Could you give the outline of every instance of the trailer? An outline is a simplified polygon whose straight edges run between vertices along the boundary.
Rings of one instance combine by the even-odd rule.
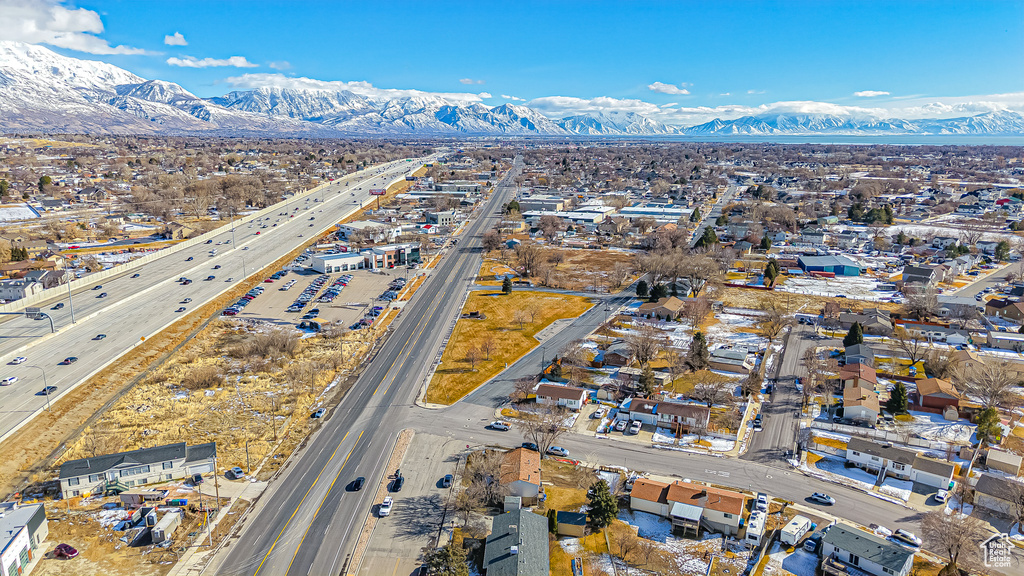
[[[152,543],[157,544],[170,538],[181,522],[183,514],[181,510],[167,511],[152,530]]]
[[[780,531],[780,541],[784,544],[795,547],[803,536],[815,526],[807,517],[797,515]]]

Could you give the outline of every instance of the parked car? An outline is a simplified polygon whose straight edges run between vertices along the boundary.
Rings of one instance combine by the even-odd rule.
[[[629,433],[634,435],[640,433],[642,426],[642,422],[636,420],[631,423],[629,429]]]
[[[378,512],[379,517],[385,517],[390,515],[392,510],[393,505],[393,501],[392,497],[388,496],[383,499],[383,500],[379,507]]]
[[[526,449],[535,451],[539,451],[538,445],[532,442],[523,442],[521,446],[522,447]]]
[[[817,535],[812,535],[805,540],[803,544],[803,549],[808,552],[812,553],[816,553],[821,540],[821,537]]]
[[[547,454],[556,456],[565,457],[569,457],[569,451],[562,447],[556,446],[552,446],[547,449]]]
[[[758,494],[755,505],[757,510],[767,512],[769,507],[768,502],[767,496],[762,493]]]
[[[936,501],[942,503],[946,502],[948,495],[948,491],[944,489],[939,489],[934,496]]]
[[[627,427],[629,424],[627,420],[618,420],[615,424],[614,429],[617,431],[625,431]]]
[[[399,474],[393,482],[392,487],[392,492],[397,492],[401,491],[402,487],[404,486],[405,478]]]
[[[54,549],[53,553],[55,558],[71,559],[77,557],[79,553],[75,548],[65,543],[59,543]]]
[[[509,422],[503,421],[495,421],[490,423],[489,427],[495,430],[506,431],[510,430],[511,426]]]
[[[325,408],[321,408],[311,414],[311,418],[321,418],[325,415],[326,411],[326,409]]]
[[[189,480],[193,486],[197,486],[203,483],[204,480],[201,473],[195,473],[197,474],[192,474]]]
[[[920,547],[922,544],[921,538],[914,534],[904,529],[898,529],[892,534],[892,539],[902,543],[916,547]]]
[[[239,479],[243,478],[245,474],[242,468],[238,467],[232,467],[228,472],[230,478],[235,479]]]
[[[603,407],[599,407],[591,416],[591,418],[596,419],[600,419],[604,417],[607,412],[607,410]]]
[[[821,504],[828,505],[834,505],[836,501],[834,498],[824,493],[814,493],[810,496],[810,500]]]
[[[448,488],[452,486],[455,477],[451,474],[446,474],[442,479],[441,484],[442,488]]]

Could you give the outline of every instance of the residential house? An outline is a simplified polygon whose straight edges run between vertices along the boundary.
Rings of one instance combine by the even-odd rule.
[[[956,390],[950,381],[944,379],[934,378],[927,378],[916,382],[917,391],[914,397],[916,404],[923,407],[943,409],[947,406],[953,406],[959,409],[959,403],[962,397]]]
[[[839,319],[841,327],[847,330],[855,323],[860,323],[864,334],[877,335],[889,335],[894,327],[888,311],[871,308],[872,309],[865,309],[862,314],[848,313],[841,313]]]
[[[942,272],[933,266],[912,266],[908,265],[903,268],[902,278],[903,284],[919,284],[927,286],[943,281]]]
[[[861,364],[873,369],[875,361],[875,356],[873,351],[869,346],[862,344],[858,344],[845,347],[845,359],[847,365]]]
[[[946,236],[936,236],[932,241],[932,246],[939,249],[946,249],[952,246],[960,246],[960,241],[958,237]]]
[[[746,361],[747,355],[747,351],[718,348],[711,352],[709,360],[709,367],[716,370],[720,370],[740,374],[748,374],[751,367]]]
[[[25,249],[30,260],[36,258],[41,254],[49,249],[49,245],[47,241],[43,240],[29,240],[19,236],[12,237],[0,237],[0,242],[7,244],[9,249],[16,248]]]
[[[1008,332],[1001,332],[989,331],[987,337],[987,343],[989,347],[1004,350],[1012,350],[1016,352],[1024,352],[1024,334]]]
[[[29,282],[38,282],[46,289],[52,288],[71,281],[73,276],[70,272],[63,270],[32,270],[23,275],[22,280]]]
[[[59,476],[63,498],[79,496],[104,494],[110,491],[119,492],[135,486],[184,478],[196,474],[212,472],[216,461],[216,443],[209,443],[189,446],[183,442],[167,445],[68,461],[61,465]]]
[[[1022,461],[1024,461],[1020,455],[990,447],[987,452],[985,459],[985,464],[988,468],[1000,471],[1015,476],[1020,475],[1022,468]]]
[[[914,461],[917,456],[916,452],[902,448],[895,447],[887,443],[880,443],[854,435],[848,442],[847,446],[846,459],[860,468],[876,472],[884,471],[885,476],[891,476],[904,480],[909,480]]]
[[[706,429],[710,419],[710,409],[706,406],[676,402],[659,401],[656,408],[657,425],[676,432],[689,433],[693,428]]]
[[[27,576],[35,565],[32,561],[43,556],[47,547],[44,543],[48,535],[48,524],[43,503],[23,506],[15,502],[0,503],[0,576]]]
[[[913,566],[914,554],[912,550],[868,532],[845,524],[837,523],[831,527],[822,539],[821,554],[823,558],[822,569],[826,576],[844,576],[850,573],[845,567],[849,566],[875,576],[908,576]]]
[[[919,454],[915,457],[910,474],[910,480],[916,483],[938,489],[948,489],[956,468],[955,464],[946,461],[928,457]]]
[[[176,222],[171,222],[165,226],[163,233],[164,237],[173,240],[178,240],[187,239],[197,235],[198,231],[187,225]]]
[[[649,302],[640,305],[637,313],[642,316],[648,316],[661,319],[674,319],[679,317],[685,305],[684,301],[676,297],[660,298],[657,302]]]
[[[550,570],[549,557],[548,522],[546,517],[519,508],[493,517],[491,532],[485,540],[483,567],[485,576],[548,576]]]
[[[29,280],[19,279],[14,280],[0,280],[0,301],[12,301],[17,300],[40,293],[45,289],[42,283]]]
[[[667,518],[669,514],[668,491],[668,483],[643,478],[636,480],[630,493],[630,509],[639,510]]]
[[[629,366],[633,361],[633,355],[628,344],[624,342],[618,342],[612,344],[608,349],[598,354],[595,358],[595,367],[608,366],[619,366],[617,367]]]
[[[982,303],[976,300],[972,297],[957,296],[937,295],[938,315],[945,318],[970,318],[972,314],[983,310]]]
[[[508,451],[504,454],[500,469],[501,484],[509,487],[510,495],[517,496],[531,503],[536,502],[541,486],[541,460],[539,452],[523,448],[517,448]]]
[[[1012,320],[1016,322],[1020,322],[1024,321],[1024,302],[1010,300],[1004,298],[989,300],[985,305],[985,314],[989,316],[993,316],[1004,319]]]
[[[799,243],[814,246],[824,246],[828,239],[828,234],[824,231],[815,229],[813,230],[805,230],[800,233]]]
[[[657,418],[656,410],[658,405],[657,401],[638,397],[634,397],[629,399],[620,406],[619,412],[627,414],[630,421],[638,421],[652,426],[656,424]]]
[[[854,421],[865,422],[872,425],[876,422],[880,411],[880,404],[878,394],[872,389],[857,387],[851,387],[843,390],[844,408],[843,417]]]
[[[563,385],[544,383],[540,383],[536,389],[536,403],[543,405],[561,406],[577,411],[581,409],[586,402],[587,398],[587,389]]]
[[[695,532],[700,525],[708,530],[733,535],[737,534],[745,507],[745,496],[740,493],[704,485],[678,481],[668,484],[648,479],[639,479],[634,483],[630,496],[630,509],[643,511],[672,519],[673,528],[684,533]]]
[[[932,342],[944,342],[953,345],[961,345],[969,343],[971,339],[970,332],[965,329],[947,326],[931,323],[926,323],[909,321],[905,321],[901,326],[906,330],[908,334],[926,339]]]
[[[983,473],[975,486],[975,495],[974,502],[975,506],[989,511],[1008,516],[1012,516],[1015,509],[1011,495],[1019,486],[1010,483],[1019,483],[1021,481],[998,475]]]
[[[975,245],[979,251],[985,254],[990,255],[994,255],[1000,241],[985,241],[983,240],[976,243]]]
[[[878,383],[876,370],[872,366],[858,362],[852,363],[848,363],[840,368],[838,379],[840,380],[843,390],[854,388],[861,388],[869,390],[875,390]]]
[[[642,368],[621,367],[617,372],[620,378],[628,381],[632,388],[636,388],[639,383],[640,377],[643,373]],[[665,387],[671,382],[671,375],[667,372],[655,370],[652,373],[656,386]]]

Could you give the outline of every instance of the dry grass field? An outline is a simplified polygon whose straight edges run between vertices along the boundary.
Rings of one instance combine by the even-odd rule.
[[[515,291],[509,295],[503,295],[499,292],[472,292],[464,306],[463,313],[480,312],[484,319],[459,319],[444,351],[441,362],[430,383],[425,400],[432,403],[449,404],[455,402],[503,369],[506,363],[511,363],[538,345],[534,335],[554,321],[563,318],[575,318],[593,305],[587,297],[531,291]]]

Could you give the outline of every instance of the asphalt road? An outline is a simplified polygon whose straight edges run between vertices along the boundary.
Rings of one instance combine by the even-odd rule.
[[[497,186],[494,193],[460,237],[459,245],[442,259],[393,324],[393,332],[339,405],[323,422],[323,427],[308,440],[307,447],[292,457],[289,466],[260,500],[238,537],[232,539],[210,568],[212,573],[245,575],[262,574],[338,574],[343,568],[353,572],[357,567],[347,565],[347,558],[354,546],[365,518],[373,506],[376,487],[388,471],[382,470],[399,430],[408,426],[406,415],[412,406],[423,379],[444,338],[448,324],[459,312],[463,298],[479,269],[482,252],[480,236],[495,224],[500,206],[512,198],[515,188],[511,184],[522,163],[518,159],[515,167]],[[367,477],[367,485],[362,492],[346,492],[346,485],[358,476]]]
[[[53,320],[58,333],[51,335],[49,321],[9,315],[0,335],[0,379],[15,376],[18,382],[0,389],[0,438],[9,433],[47,403],[48,398],[40,394],[44,384],[58,388],[51,402],[170,324],[234,286],[245,277],[283,257],[308,240],[325,231],[370,200],[369,191],[421,167],[421,162],[396,161],[381,167],[375,167],[336,182],[322,193],[281,202],[279,212],[273,212],[261,222],[226,227],[207,244],[199,244],[157,259],[120,276],[103,280],[101,288],[82,290],[73,295],[73,302],[63,297],[64,308],[54,310],[57,300],[41,306]],[[177,282],[178,277],[188,277],[194,282],[186,287]],[[15,366],[9,363],[17,355],[28,360]],[[79,358],[73,365],[59,364],[67,357]],[[76,322],[71,322],[72,303]]]
[[[1019,264],[1010,264],[1002,269],[990,274],[971,283],[961,288],[955,292],[955,296],[973,297],[980,292],[989,287],[997,288],[1006,283],[1006,276],[1010,271],[1018,269]]]
[[[722,209],[730,200],[739,187],[731,184],[722,195],[715,203],[709,213],[705,215],[695,230],[689,246],[693,247],[700,238],[705,228],[709,226],[714,226],[716,220],[722,213]]]

